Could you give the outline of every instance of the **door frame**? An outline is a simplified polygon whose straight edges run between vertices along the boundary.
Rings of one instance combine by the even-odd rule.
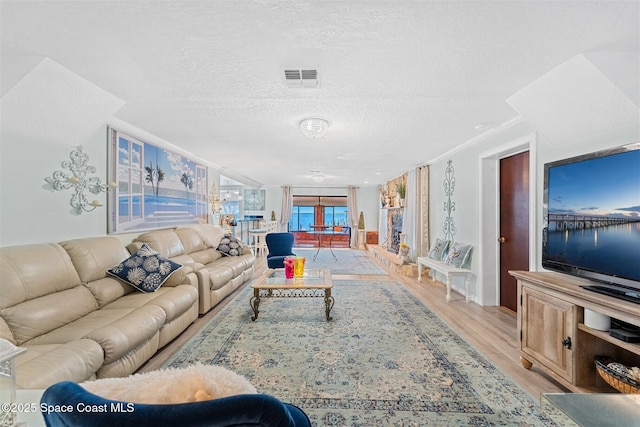
[[[479,305],[496,306],[500,304],[500,249],[498,239],[500,228],[500,200],[499,187],[500,159],[524,152],[529,150],[529,269],[534,271],[536,267],[538,241],[536,231],[537,196],[536,151],[536,133],[534,132],[480,154],[479,159],[479,196],[479,251],[478,301]]]

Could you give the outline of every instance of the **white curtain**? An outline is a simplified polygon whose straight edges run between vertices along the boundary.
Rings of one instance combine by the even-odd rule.
[[[280,231],[285,232],[288,230],[288,224],[290,220],[292,214],[293,198],[292,190],[291,186],[282,186],[282,200],[280,217],[279,226]]]
[[[357,225],[358,227],[359,214],[357,206],[357,187],[353,186],[349,186],[347,190],[347,203],[348,221],[351,228],[351,232],[350,245],[353,248],[357,248],[358,244],[357,240],[358,236],[358,232]]]
[[[407,176],[407,180],[405,196],[405,203],[402,222],[402,229],[401,233],[405,234],[405,243],[410,247],[409,256],[411,261],[415,261],[417,252],[416,249],[418,244],[418,240],[416,236],[418,213],[418,195],[416,173],[416,169],[408,170]]]

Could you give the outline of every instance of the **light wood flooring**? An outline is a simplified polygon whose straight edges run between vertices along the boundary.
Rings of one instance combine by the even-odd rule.
[[[425,276],[420,283],[416,277],[402,276],[390,270],[369,254],[370,258],[389,273],[389,277],[403,284],[465,340],[486,357],[503,372],[512,378],[536,398],[540,398],[542,393],[568,392],[569,391],[537,369],[535,365],[530,371],[521,366],[517,349],[516,318],[514,313],[499,307],[484,307],[472,302],[467,303],[462,295],[452,291],[452,300],[447,303],[445,299],[446,291],[444,284],[432,281]],[[210,320],[244,287],[251,282],[247,282],[208,313],[200,317],[181,335],[162,349],[137,372],[145,372],[161,368],[166,361],[175,353],[203,326]],[[254,278],[258,277],[266,268],[266,261],[264,257],[257,257],[254,269]],[[336,279],[374,279],[381,276],[371,275],[363,275],[351,276],[341,275],[332,277]]]

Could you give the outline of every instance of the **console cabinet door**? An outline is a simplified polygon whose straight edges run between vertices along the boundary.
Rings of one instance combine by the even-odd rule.
[[[532,361],[536,361],[546,367],[561,378],[573,383],[573,353],[576,347],[575,338],[577,334],[575,330],[577,309],[575,305],[532,289],[523,284],[521,290],[521,320],[520,324],[521,330],[521,352],[527,355]]]

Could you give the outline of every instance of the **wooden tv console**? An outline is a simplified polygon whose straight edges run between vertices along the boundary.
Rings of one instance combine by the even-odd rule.
[[[585,308],[640,327],[640,305],[586,290],[579,286],[594,284],[584,279],[553,272],[509,271],[517,279],[519,307],[517,321],[522,365],[529,370],[534,365],[572,391],[577,392],[611,392],[616,391],[602,380],[598,374],[594,362],[595,356],[604,355],[619,359],[632,366],[640,366],[640,344],[629,343],[611,337],[608,333],[587,327],[583,322]]]

